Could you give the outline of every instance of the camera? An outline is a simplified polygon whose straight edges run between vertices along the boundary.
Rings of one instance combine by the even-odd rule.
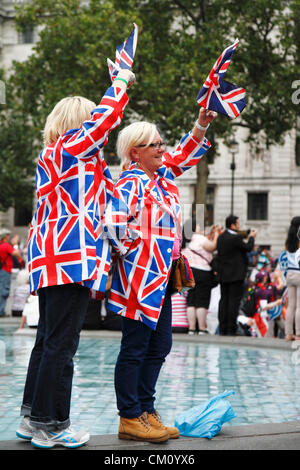
[[[240,230],[236,233],[239,235],[243,238],[247,238],[248,237],[251,230],[252,229],[247,229],[245,230]]]

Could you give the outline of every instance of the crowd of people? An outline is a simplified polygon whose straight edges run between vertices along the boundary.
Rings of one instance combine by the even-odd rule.
[[[294,261],[294,265],[288,276],[288,252],[291,259],[291,252],[283,251],[279,259],[273,256],[268,247],[254,244],[255,232],[249,230],[245,232],[239,231],[239,225],[234,233],[232,222],[239,224],[238,218],[229,216],[227,220],[227,229],[217,225],[210,228],[205,235],[197,225],[190,240],[184,243],[182,253],[188,260],[195,279],[195,287],[183,293],[172,293],[172,332],[203,335],[210,334],[284,338],[288,341],[300,339],[298,322],[299,312],[295,306],[299,302],[295,285],[300,275],[299,260]],[[11,234],[10,230],[3,228],[0,232],[0,258],[1,262],[0,277],[1,307],[1,317],[9,315],[20,318],[20,329],[27,325],[37,327],[39,314],[38,297],[31,295],[28,270],[25,266],[25,256],[19,245],[19,237]],[[122,330],[121,319],[110,309],[108,301],[109,292],[106,291],[105,298],[101,300],[89,299],[83,325],[84,329],[101,329]],[[238,248],[234,247],[235,255],[231,252],[222,271],[222,257],[218,256],[222,245],[222,238],[228,238],[226,231],[234,237],[237,233],[238,246],[242,246],[243,259],[237,260]],[[288,300],[295,313],[286,325]],[[235,277],[240,270],[240,280],[235,280],[232,272],[228,272],[228,261],[234,268]],[[226,333],[223,326],[229,320],[232,329]],[[230,304],[227,311],[223,312],[227,297]],[[8,297],[10,297],[9,313],[5,308]],[[11,283],[12,272],[15,272],[15,282]],[[233,293],[226,294],[229,289],[233,289]],[[239,291],[235,299],[235,290]],[[288,281],[290,286],[288,295]],[[297,253],[298,248],[293,253]]]
[[[296,313],[297,294],[294,285],[290,286],[290,295],[288,296],[287,280],[296,282],[299,275],[299,261],[296,260],[291,273],[287,277],[287,254],[283,253],[280,259],[273,256],[268,247],[255,245],[250,238],[257,234],[236,231],[247,255],[243,257],[242,284],[235,308],[229,306],[229,312],[233,312],[234,329],[228,335],[244,335],[248,336],[284,338],[288,341],[300,338],[296,331],[296,314],[286,327],[286,314],[289,298]],[[222,334],[220,327],[220,314],[222,319],[222,304],[226,299],[226,291],[234,281],[232,273],[227,277],[231,282],[224,286],[224,273],[222,279],[219,273],[214,272],[217,263],[222,263],[217,258],[217,244],[219,236],[226,231],[220,226],[212,226],[205,235],[198,225],[189,241],[185,243],[182,253],[186,256],[193,272],[196,286],[185,293],[172,295],[172,331],[191,334]],[[8,315],[21,318],[20,329],[27,324],[36,328],[38,321],[38,297],[30,295],[29,275],[27,270],[24,252],[20,249],[19,237],[11,234],[10,230],[4,228],[0,229],[0,258],[1,262],[0,277],[1,318]],[[90,299],[83,325],[87,329],[104,329],[121,330],[121,319],[112,312],[107,304],[108,292],[102,301]],[[242,263],[230,255],[232,265],[241,267]],[[5,305],[10,296],[9,313]],[[11,283],[12,272],[16,273],[14,282]],[[234,302],[234,296],[229,295],[229,300]]]
[[[300,300],[299,295],[300,261],[300,218],[296,217],[292,219],[284,249],[279,257],[274,257],[268,247],[255,245],[256,230],[240,231],[239,218],[231,215],[226,218],[224,230],[219,226],[213,226],[206,235],[197,228],[183,250],[191,265],[196,283],[195,287],[182,295],[176,294],[173,299],[173,331],[186,332],[191,335],[196,334],[215,334],[232,336],[239,335],[246,336],[283,338],[287,341],[300,340],[299,331]]]

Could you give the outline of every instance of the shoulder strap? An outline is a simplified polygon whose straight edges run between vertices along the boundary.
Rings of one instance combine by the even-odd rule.
[[[188,247],[190,251],[191,251],[197,255],[201,257],[209,264],[211,263],[203,256],[203,255]]]

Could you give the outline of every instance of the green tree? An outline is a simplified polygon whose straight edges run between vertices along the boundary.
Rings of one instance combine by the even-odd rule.
[[[16,7],[17,14],[16,19],[17,29],[22,30],[30,26],[41,28],[39,38],[29,58],[23,62],[14,62],[8,77],[4,78],[6,86],[6,103],[0,106],[1,147],[0,152],[0,185],[3,189],[0,193],[0,210],[6,210],[10,207],[19,205],[31,207],[37,155],[42,148],[42,132],[47,115],[61,98],[70,95],[82,95],[98,103],[109,83],[109,77],[106,62],[107,57],[114,58],[115,47],[127,37],[135,17],[120,10],[116,12],[112,2],[106,1],[100,6],[100,2],[91,0],[89,7],[80,7],[80,0],[66,0],[60,1],[38,0]]]
[[[33,188],[34,184],[33,179],[35,164],[32,152],[32,142],[35,137],[34,129],[29,120],[25,119],[20,108],[15,105],[11,107],[10,106],[15,100],[15,92],[9,80],[7,80],[3,70],[0,74],[0,78],[5,85],[5,98],[4,103],[0,104],[0,127],[1,131],[0,166],[0,210],[5,211],[10,207],[31,207],[32,203]]]
[[[145,91],[151,90],[155,97],[155,106],[152,111],[159,114],[165,128],[169,130],[169,138],[172,142],[182,129],[189,129],[195,114],[195,101],[197,93],[219,54],[238,37],[240,42],[226,75],[227,80],[247,88],[247,106],[239,118],[233,121],[228,120],[222,116],[217,119],[207,134],[214,145],[212,149],[197,167],[198,179],[195,196],[195,202],[205,202],[206,184],[208,173],[208,164],[215,156],[217,148],[216,142],[220,137],[227,141],[236,127],[240,126],[248,129],[248,142],[255,148],[258,140],[268,147],[272,144],[282,144],[286,132],[295,127],[297,113],[300,109],[291,102],[292,82],[300,76],[299,46],[300,16],[300,0],[227,0],[146,0],[142,2],[135,0],[116,0],[115,4],[122,8],[127,8],[138,12],[143,21],[143,27],[149,35],[153,30],[152,42],[161,45],[157,51],[156,62],[163,64],[156,68],[150,64],[146,74],[141,74],[143,81],[145,76],[153,83]],[[162,100],[155,90],[164,94]],[[144,54],[145,43],[139,53]],[[144,97],[143,91],[139,89],[139,95]],[[156,72],[154,78],[151,74],[151,69]],[[152,102],[143,98],[143,103]],[[166,13],[169,21],[164,22]]]
[[[34,171],[32,163],[41,147],[41,133],[46,117],[57,101],[66,95],[79,94],[95,101],[99,100],[109,83],[106,61],[107,57],[114,58],[115,47],[128,36],[133,22],[138,23],[140,32],[134,68],[138,81],[130,92],[130,102],[125,114],[124,125],[135,116],[156,122],[170,144],[174,144],[180,135],[192,127],[198,108],[195,97],[220,52],[238,36],[240,44],[225,78],[246,88],[248,103],[240,118],[231,121],[221,115],[209,129],[208,137],[214,145],[198,167],[198,182],[196,190],[196,202],[204,202],[208,169],[207,163],[212,161],[217,151],[217,138],[228,140],[237,125],[249,129],[249,142],[255,143],[258,136],[263,136],[266,145],[281,143],[285,133],[294,127],[297,108],[291,101],[291,84],[299,75],[299,63],[296,59],[299,34],[299,0],[293,0],[172,0],[90,0],[89,6],[82,6],[80,0],[33,0],[17,9],[17,26],[22,30],[30,25],[42,28],[31,56],[24,63],[14,63],[12,72],[7,82],[9,91],[6,107],[0,106],[0,125],[3,136],[0,154],[1,169],[5,169],[5,179],[0,172],[0,185],[6,184],[20,194],[22,185]],[[7,148],[14,159],[13,169],[8,166]],[[8,207],[7,198],[0,195],[0,208]],[[114,142],[111,138],[106,153],[114,150]],[[22,178],[13,175],[13,170],[19,176],[19,164],[24,172]]]

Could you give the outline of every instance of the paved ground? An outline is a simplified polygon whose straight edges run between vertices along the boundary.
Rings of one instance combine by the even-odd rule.
[[[271,338],[260,338],[241,336],[235,336],[203,335],[189,335],[181,333],[173,333],[173,341],[190,342],[200,343],[221,344],[231,346],[241,345],[242,346],[260,348],[258,347],[289,350],[295,353],[296,347],[300,349],[300,341],[287,342],[283,339]],[[103,330],[81,330],[81,337],[91,337],[114,338],[121,338],[121,331]],[[36,334],[36,329],[32,328],[24,328],[23,330],[19,330],[14,334],[23,335],[28,335],[32,336]],[[6,324],[15,324],[15,319],[5,319]],[[5,321],[1,320],[0,326]]]
[[[175,440],[170,440],[162,444],[154,444],[132,441],[119,440],[117,435],[92,436],[88,444],[77,450],[93,450],[102,451],[103,457],[111,458],[112,455],[120,455],[120,450],[125,455],[129,456],[138,455],[137,451],[145,451],[141,453],[146,455],[151,451],[152,456],[154,450],[161,455],[172,455],[173,451],[180,451],[180,455],[193,455],[193,450],[195,455],[197,455],[196,451],[211,450],[300,450],[300,422],[288,422],[290,423],[249,425],[243,426],[224,426],[219,434],[212,439],[181,437]],[[30,443],[20,440],[0,441],[0,450],[29,450],[40,451],[33,447]],[[56,447],[57,450],[67,450],[60,447]]]
[[[122,457],[139,456],[140,462],[144,464],[147,459],[150,464],[154,464],[155,455],[165,455],[172,459],[175,454],[181,458],[180,464],[188,463],[192,464],[200,463],[198,451],[205,450],[300,450],[300,421],[275,424],[261,424],[238,426],[228,426],[224,425],[220,433],[212,439],[181,437],[176,440],[171,440],[163,444],[154,444],[132,441],[119,440],[116,435],[92,436],[88,444],[77,450],[93,450],[102,451],[103,459],[108,459],[103,463],[122,463],[112,461]],[[296,352],[298,345],[294,342],[287,342],[283,340],[270,338],[222,337],[213,335],[197,336],[189,336],[185,334],[174,334],[174,340],[197,342],[219,343],[231,345],[239,345],[290,350]],[[30,443],[19,440],[0,441],[0,450],[31,450],[38,451]],[[82,331],[82,336],[118,337],[121,332],[101,331]],[[17,334],[35,334],[34,330],[26,329]],[[131,461],[133,467],[139,463]],[[66,449],[56,447],[57,451]],[[193,460],[185,461],[188,457]]]

